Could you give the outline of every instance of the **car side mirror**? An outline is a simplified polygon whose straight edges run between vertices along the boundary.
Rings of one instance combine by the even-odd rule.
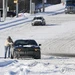
[[[38,45],[41,46],[41,44]]]

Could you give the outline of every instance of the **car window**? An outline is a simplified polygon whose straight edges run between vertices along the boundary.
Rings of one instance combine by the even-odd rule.
[[[14,45],[37,45],[37,43],[33,40],[19,40],[15,41]]]
[[[32,20],[39,19],[44,19],[41,17],[36,17]]]
[[[28,43],[30,45],[37,45],[37,43],[33,40],[29,40]]]

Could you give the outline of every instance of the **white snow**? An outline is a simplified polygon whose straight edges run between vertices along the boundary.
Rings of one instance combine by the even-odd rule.
[[[38,42],[43,44],[48,39],[52,38],[52,39],[56,37],[57,38],[61,37],[61,35],[66,35],[64,34],[68,32],[69,34],[73,32],[75,29],[75,23],[74,21],[62,23],[60,25],[52,27],[50,26],[37,26],[37,29],[34,25],[34,27],[31,26],[29,21],[31,21],[32,17],[36,16],[34,15],[30,15],[26,13],[26,17],[24,16],[19,17],[17,18],[15,17],[11,19],[7,19],[5,22],[0,22],[0,75],[64,75],[62,74],[67,75],[74,75],[75,73],[75,58],[69,57],[62,57],[58,56],[44,55],[42,53],[41,57],[43,58],[39,59],[36,59],[38,60],[30,58],[20,59],[12,59],[8,58],[6,59],[2,58],[4,57],[4,43],[8,35],[10,35],[13,39],[14,40],[21,38],[31,38],[37,40]],[[46,13],[44,14],[42,13],[43,16],[51,14],[51,15],[53,14],[49,12],[62,12],[61,8],[62,9],[63,9],[66,7],[62,5],[64,4],[56,4],[58,5],[53,5],[49,7],[45,8],[46,9]],[[47,51],[47,47],[49,46],[45,45],[47,46],[46,49]],[[40,15],[42,14],[38,14],[36,15]],[[73,43],[72,46],[74,46]],[[60,14],[59,16],[61,16]],[[57,36],[58,35],[60,36]]]
[[[54,5],[53,5],[45,8],[46,13],[47,12],[51,12],[60,11],[64,9],[65,7],[65,5],[61,4],[56,5],[58,4]]]

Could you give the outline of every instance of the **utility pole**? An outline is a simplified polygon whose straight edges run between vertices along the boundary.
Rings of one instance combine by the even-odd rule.
[[[45,12],[44,0],[42,0],[43,12]]]
[[[6,8],[5,7],[6,3],[5,5],[5,0],[3,0],[3,20],[4,22],[6,17],[5,12],[6,12],[5,10]]]
[[[30,0],[30,14],[32,14],[32,0]]]
[[[16,5],[16,17],[18,17],[18,0],[14,0],[14,2]]]
[[[16,4],[16,15],[18,18],[18,1]]]
[[[8,0],[6,0],[6,18],[7,16],[7,10],[8,4]]]

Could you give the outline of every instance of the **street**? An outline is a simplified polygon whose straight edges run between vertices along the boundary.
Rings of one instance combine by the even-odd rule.
[[[71,14],[66,14],[68,15],[62,14],[58,14],[60,15],[48,16],[42,16],[45,18],[46,22],[46,26],[33,26],[32,27],[31,22],[24,23],[18,26],[13,26],[15,27],[8,28],[4,30],[0,31],[1,38],[1,42],[2,40],[4,43],[4,39],[6,39],[8,34],[9,37],[9,35],[14,39],[12,40],[21,39],[35,39],[38,43],[39,45],[39,43],[42,44],[41,49],[42,54],[47,54],[45,55],[50,54],[54,54],[52,53],[57,54],[55,53],[60,54],[74,54],[75,52],[75,47],[74,45],[75,41],[75,37],[74,39],[75,35],[75,27],[73,22],[71,24],[71,20],[72,21],[75,21],[75,15]],[[2,47],[3,50],[3,43],[1,47]],[[67,24],[68,22],[69,24],[69,25]],[[6,35],[5,36],[5,37],[2,36]]]

